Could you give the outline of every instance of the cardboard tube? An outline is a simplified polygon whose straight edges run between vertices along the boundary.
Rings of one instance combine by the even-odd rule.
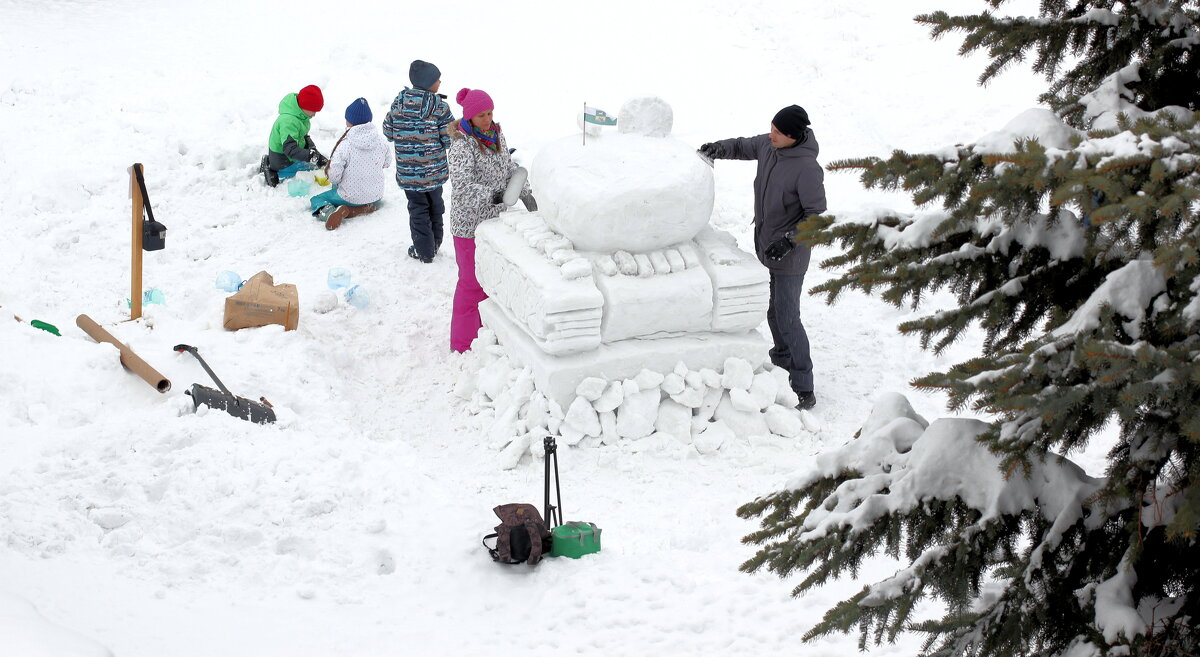
[[[116,346],[120,352],[120,362],[128,369],[137,375],[161,393],[167,392],[171,387],[171,382],[142,359],[125,345],[121,343],[113,336],[88,316],[82,314],[77,317],[76,323],[78,327],[98,342],[105,342]]]

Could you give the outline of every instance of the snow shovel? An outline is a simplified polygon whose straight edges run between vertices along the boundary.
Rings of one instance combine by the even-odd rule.
[[[199,354],[195,347],[184,344],[174,346],[175,351],[181,353],[186,351],[194,356],[220,389],[216,390],[196,383],[185,393],[192,397],[194,406],[197,408],[201,405],[224,411],[235,417],[261,424],[275,422],[276,417],[269,403],[265,398],[261,398],[259,403],[242,397],[233,395],[218,378]]]

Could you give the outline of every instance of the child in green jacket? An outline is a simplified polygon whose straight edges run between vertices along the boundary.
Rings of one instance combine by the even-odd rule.
[[[326,166],[329,160],[319,152],[309,134],[311,117],[321,110],[324,102],[321,90],[316,85],[308,85],[296,93],[286,95],[279,103],[279,115],[273,124],[268,143],[269,153],[261,159],[260,171],[264,176],[266,184],[274,188],[280,180],[293,177],[297,172]]]

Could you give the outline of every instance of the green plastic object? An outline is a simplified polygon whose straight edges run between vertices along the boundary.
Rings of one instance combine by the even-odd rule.
[[[35,319],[30,322],[31,326],[48,332],[56,336],[61,336],[58,328],[51,324]]]
[[[599,552],[601,548],[601,529],[591,522],[570,521],[562,525],[555,527],[551,530],[552,543],[550,556],[564,556],[577,559],[584,555]]]

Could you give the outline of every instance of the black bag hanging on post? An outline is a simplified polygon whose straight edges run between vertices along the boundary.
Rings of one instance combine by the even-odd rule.
[[[155,221],[140,163],[134,163],[133,168],[142,198],[144,217],[142,229],[142,247],[144,251],[155,251],[165,248],[166,225]]]

